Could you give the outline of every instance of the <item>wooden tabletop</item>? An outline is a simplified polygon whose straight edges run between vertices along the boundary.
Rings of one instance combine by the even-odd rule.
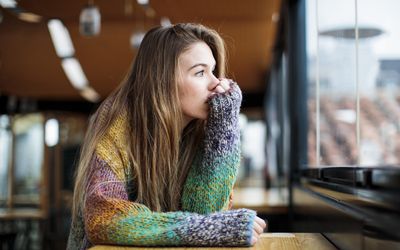
[[[234,191],[233,205],[233,209],[244,208],[255,210],[259,213],[271,214],[280,213],[286,213],[288,210],[288,190],[285,188],[273,188],[269,189],[259,188],[235,188]]]
[[[267,250],[271,249],[276,250],[312,250],[316,249],[321,250],[332,250],[336,248],[327,241],[321,234],[315,233],[265,233],[261,235],[260,239],[255,246],[251,247],[240,248],[236,247],[214,247],[210,248],[204,247],[193,247],[189,248],[185,247],[172,247],[167,249],[173,250],[176,249],[188,249],[211,250]],[[117,246],[103,245],[98,245],[89,249],[92,250],[130,250],[134,249],[153,250],[160,250],[166,248],[142,247],[144,248],[136,247]]]

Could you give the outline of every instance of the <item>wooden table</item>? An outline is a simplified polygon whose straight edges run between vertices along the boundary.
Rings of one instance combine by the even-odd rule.
[[[176,249],[187,249],[210,250],[262,250],[281,250],[312,250],[316,249],[321,250],[332,250],[337,249],[327,241],[321,234],[315,233],[265,233],[261,235],[259,240],[255,246],[251,247],[237,248],[239,247],[214,247],[210,248],[204,247],[194,247],[190,248],[184,247],[172,247],[167,249],[173,250]],[[142,247],[144,248],[136,247],[117,246],[103,245],[98,245],[89,249],[92,250],[130,250],[135,249],[152,250],[165,249],[167,248]]]

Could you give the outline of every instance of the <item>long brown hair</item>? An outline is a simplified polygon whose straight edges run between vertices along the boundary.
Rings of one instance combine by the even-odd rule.
[[[132,173],[137,197],[136,201],[148,206],[152,211],[174,211],[179,209],[180,194],[196,149],[200,142],[204,131],[204,121],[194,120],[188,124],[185,129],[181,128],[183,119],[178,91],[177,74],[178,61],[179,57],[191,44],[201,41],[206,43],[210,48],[217,63],[215,73],[217,77],[223,77],[226,69],[226,55],[224,42],[217,32],[198,24],[178,24],[168,27],[157,27],[150,30],[144,38],[129,72],[121,84],[100,106],[96,113],[91,117],[81,152],[79,164],[75,178],[73,205],[73,219],[81,212],[86,192],[89,176],[89,164],[94,154],[97,143],[107,131],[116,117],[121,114],[122,109],[126,113],[128,121],[125,131],[126,149],[130,164],[127,168]]]

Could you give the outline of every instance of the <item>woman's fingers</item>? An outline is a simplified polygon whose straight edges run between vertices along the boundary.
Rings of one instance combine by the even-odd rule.
[[[223,78],[223,80],[222,78],[219,85],[226,91],[230,89],[230,84],[228,79]]]
[[[257,237],[252,236],[251,243],[251,245],[255,245],[258,239]]]
[[[224,93],[225,91],[223,87],[219,85],[216,87],[215,88],[215,92],[218,93]]]
[[[256,222],[255,221],[253,228],[256,232],[257,234],[261,234],[263,231],[263,229],[261,225]]]
[[[266,227],[266,222],[262,219],[256,216],[255,219],[255,223],[259,225],[261,228],[262,226],[262,229],[263,231]]]
[[[257,241],[260,236],[263,232],[266,226],[266,225],[265,221],[260,218],[256,216],[254,220],[253,229],[252,237],[251,241],[251,245],[254,245]]]
[[[230,79],[223,78],[219,78],[219,82],[214,88],[212,91],[215,93],[213,94],[224,93],[234,87],[234,82]],[[240,89],[239,90],[240,92]]]
[[[229,80],[224,78],[221,78],[219,79],[220,81],[216,87],[215,87],[214,91],[217,93],[223,93],[230,89],[231,88]]]

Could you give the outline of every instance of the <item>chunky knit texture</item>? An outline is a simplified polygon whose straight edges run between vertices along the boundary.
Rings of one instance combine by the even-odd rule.
[[[86,199],[81,217],[74,218],[70,233],[67,249],[85,249],[95,244],[105,244],[147,246],[240,246],[250,245],[255,212],[245,209],[225,211],[229,203],[229,197],[235,181],[240,160],[240,145],[238,121],[239,110],[242,97],[241,92],[237,84],[232,83],[230,90],[224,93],[214,95],[209,101],[210,111],[206,127],[204,141],[195,157],[184,186],[181,200],[182,206],[181,211],[175,212],[154,212],[144,205],[130,201],[128,195],[129,185],[127,180],[130,175],[123,166],[129,165],[122,141],[125,118],[121,116],[114,121],[108,132],[96,147],[96,152],[90,164],[91,174],[87,190]]]

